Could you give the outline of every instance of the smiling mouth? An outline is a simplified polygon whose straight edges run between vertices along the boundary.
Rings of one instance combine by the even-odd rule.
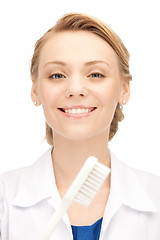
[[[90,107],[86,108],[87,107],[83,108],[58,108],[59,110],[65,113],[70,114],[84,114],[92,112],[96,109],[98,108],[96,107]]]

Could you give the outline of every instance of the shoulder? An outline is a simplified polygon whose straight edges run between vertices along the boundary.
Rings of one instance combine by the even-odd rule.
[[[160,176],[150,172],[139,169],[138,169],[131,167],[130,167],[134,172],[140,180],[144,185],[153,184],[158,184],[159,186],[160,182]]]
[[[7,214],[8,210],[7,204],[12,201],[16,194],[16,189],[19,183],[19,181],[21,174],[23,174],[27,168],[23,168],[21,169],[9,171],[0,175],[0,226],[1,224],[2,219],[6,219]],[[6,220],[5,221],[6,223]]]
[[[49,155],[51,151],[49,148],[48,150],[39,157],[37,159],[32,165],[30,165],[17,169],[6,172],[0,175],[0,192],[1,198],[10,199],[14,198],[15,195],[18,190],[20,185],[22,186],[23,185],[27,186],[27,187],[33,183],[30,182],[34,182],[35,178],[39,177],[40,178],[43,171],[45,171],[45,166],[47,162],[47,159],[49,159]]]
[[[10,198],[14,197],[15,193],[16,187],[18,187],[21,177],[22,176],[28,171],[31,166],[27,166],[22,168],[9,171],[4,173],[0,175],[0,192],[1,198]]]
[[[158,211],[160,214],[160,176],[157,175],[153,173],[140,169],[134,168],[125,164],[126,165],[126,169],[127,167],[131,173],[132,172],[135,177],[136,181],[136,182],[139,186],[139,189],[141,189],[145,191],[147,197],[151,200],[155,207]]]
[[[160,211],[160,176],[157,175],[149,172],[137,169],[132,168],[132,169],[137,177],[144,188],[146,192],[149,197],[153,202],[158,210]]]
[[[160,176],[154,174],[146,171],[134,168],[126,163],[120,160],[111,151],[111,172],[112,170],[111,176],[112,186],[114,186],[115,191],[118,198],[121,198],[121,201],[129,206],[138,210],[144,211],[153,210],[160,212]]]

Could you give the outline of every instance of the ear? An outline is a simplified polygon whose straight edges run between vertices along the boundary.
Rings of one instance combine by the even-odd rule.
[[[118,101],[120,105],[124,105],[125,104],[129,101],[130,95],[130,81],[124,81],[123,79],[121,87],[121,92],[120,96],[119,101]],[[125,102],[126,103],[123,102],[124,100]]]
[[[38,90],[37,81],[33,80],[32,83],[31,94],[31,98],[33,103],[36,102],[36,106],[42,105],[41,104],[41,102],[39,97]]]

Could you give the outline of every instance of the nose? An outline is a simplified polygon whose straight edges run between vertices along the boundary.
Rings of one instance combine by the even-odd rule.
[[[84,83],[82,79],[80,79],[78,80],[77,78],[71,81],[70,82],[66,91],[66,97],[69,98],[74,96],[75,97],[84,97],[88,95],[88,92],[84,85]]]

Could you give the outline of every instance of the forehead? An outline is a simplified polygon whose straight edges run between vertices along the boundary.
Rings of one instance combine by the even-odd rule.
[[[86,31],[63,31],[65,32],[61,32],[55,33],[47,40],[42,49],[40,55],[40,65],[45,65],[47,62],[56,60],[59,61],[63,61],[68,63],[73,63],[73,62],[78,64],[95,60],[108,61],[109,64],[113,65],[117,65],[118,61],[118,58],[115,52],[109,44],[103,39],[99,36],[93,33]]]

